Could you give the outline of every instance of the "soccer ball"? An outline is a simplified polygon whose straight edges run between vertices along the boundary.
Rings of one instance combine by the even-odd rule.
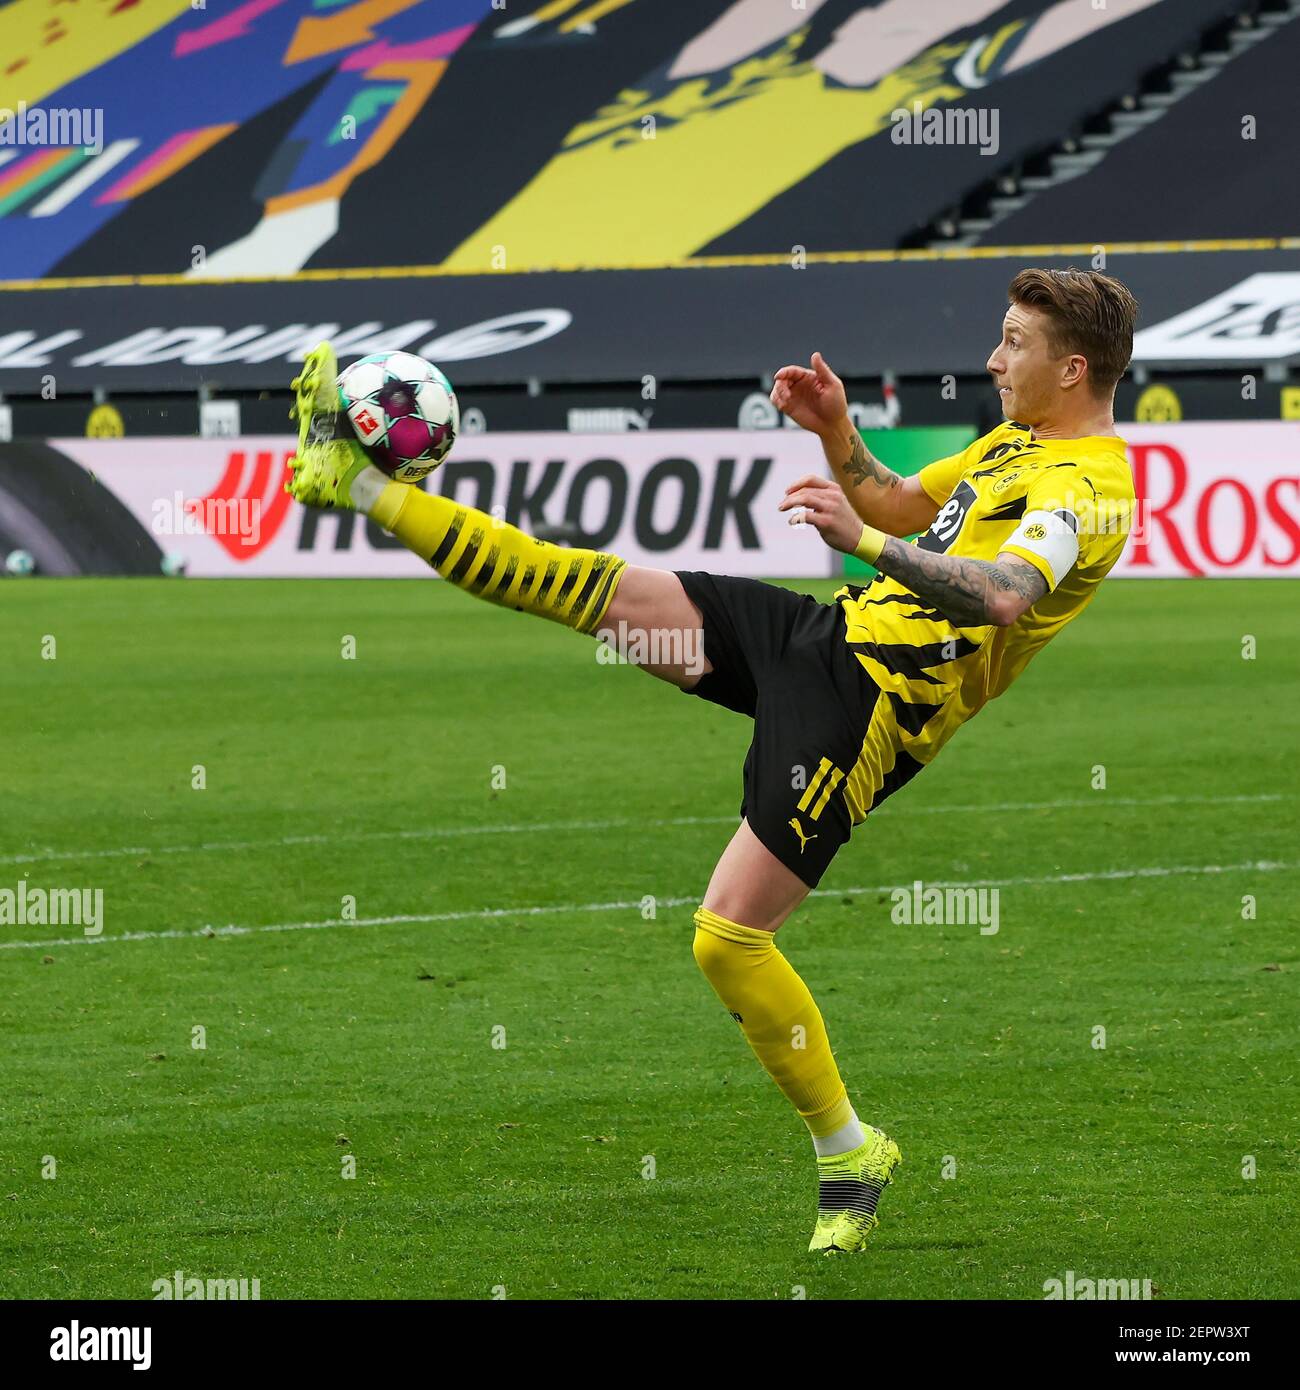
[[[348,366],[339,376],[338,387],[342,404],[356,434],[372,461],[385,473],[400,481],[417,482],[444,461],[454,442],[459,426],[459,407],[452,385],[438,368],[414,354],[398,351],[368,355]]]

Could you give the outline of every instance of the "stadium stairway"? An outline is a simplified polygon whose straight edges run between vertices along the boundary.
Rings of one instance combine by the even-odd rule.
[[[1104,129],[1065,138],[1048,157],[1046,173],[1021,176],[1009,171],[993,182],[979,214],[937,224],[927,244],[931,250],[1069,240],[1058,228],[1073,219],[1058,215],[1050,193],[1098,168],[1120,144],[1157,125],[1187,98],[1229,72],[1236,61],[1279,35],[1300,18],[1300,0],[1274,0],[1274,8],[1242,9],[1226,38],[1211,36],[1197,49],[1182,52],[1163,86],[1152,82],[1150,90],[1128,94],[1103,119]]]

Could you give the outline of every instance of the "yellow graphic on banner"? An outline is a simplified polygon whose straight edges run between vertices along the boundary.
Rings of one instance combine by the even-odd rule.
[[[951,74],[967,43],[939,44],[866,89],[845,88],[796,56],[808,33],[801,28],[768,54],[739,62],[723,73],[683,80],[661,93],[631,90],[570,133],[562,149],[512,201],[460,245],[443,264],[449,270],[468,272],[618,265],[647,267],[688,257],[812,174],[844,149],[889,128],[892,114],[961,98],[966,90]]]
[[[193,12],[190,0],[138,0],[128,5],[121,0],[83,0],[74,7],[58,0],[17,0],[0,10],[0,114],[0,124],[22,102],[33,105],[77,79],[98,68],[182,15]]]

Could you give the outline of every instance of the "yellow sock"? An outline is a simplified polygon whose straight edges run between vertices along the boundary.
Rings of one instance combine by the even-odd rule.
[[[815,1139],[832,1134],[853,1120],[853,1112],[831,1050],[824,1022],[807,986],[776,947],[773,934],[735,924],[702,907],[695,914],[694,957],[717,994],[739,1024],[756,1056],[801,1116]]]
[[[455,586],[499,605],[545,617],[585,633],[593,633],[604,616],[627,562],[619,557],[598,551],[562,547],[530,537],[515,527],[478,510],[405,484],[388,482],[369,514]]]

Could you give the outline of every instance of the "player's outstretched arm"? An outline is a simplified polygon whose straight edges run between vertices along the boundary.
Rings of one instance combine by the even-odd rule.
[[[1047,583],[1036,567],[1011,553],[1002,553],[994,562],[937,554],[890,537],[873,562],[877,569],[902,583],[913,593],[928,600],[957,627],[993,625],[1010,626],[1047,592]]]
[[[778,509],[794,513],[792,520],[814,525],[828,545],[841,552],[859,554],[919,597],[928,601],[956,627],[1010,626],[1047,592],[1047,582],[1036,567],[1012,553],[1004,552],[993,562],[935,553],[892,537],[878,537],[883,544],[873,544],[865,555],[861,547],[871,527],[863,524],[841,488],[828,480],[809,475],[790,486]]]
[[[774,405],[800,426],[818,435],[831,470],[859,519],[893,536],[908,536],[927,528],[937,515],[938,505],[925,493],[916,477],[903,478],[873,456],[849,418],[845,388],[818,351],[813,354],[809,369],[793,365],[781,368],[775,375],[771,399]]]

